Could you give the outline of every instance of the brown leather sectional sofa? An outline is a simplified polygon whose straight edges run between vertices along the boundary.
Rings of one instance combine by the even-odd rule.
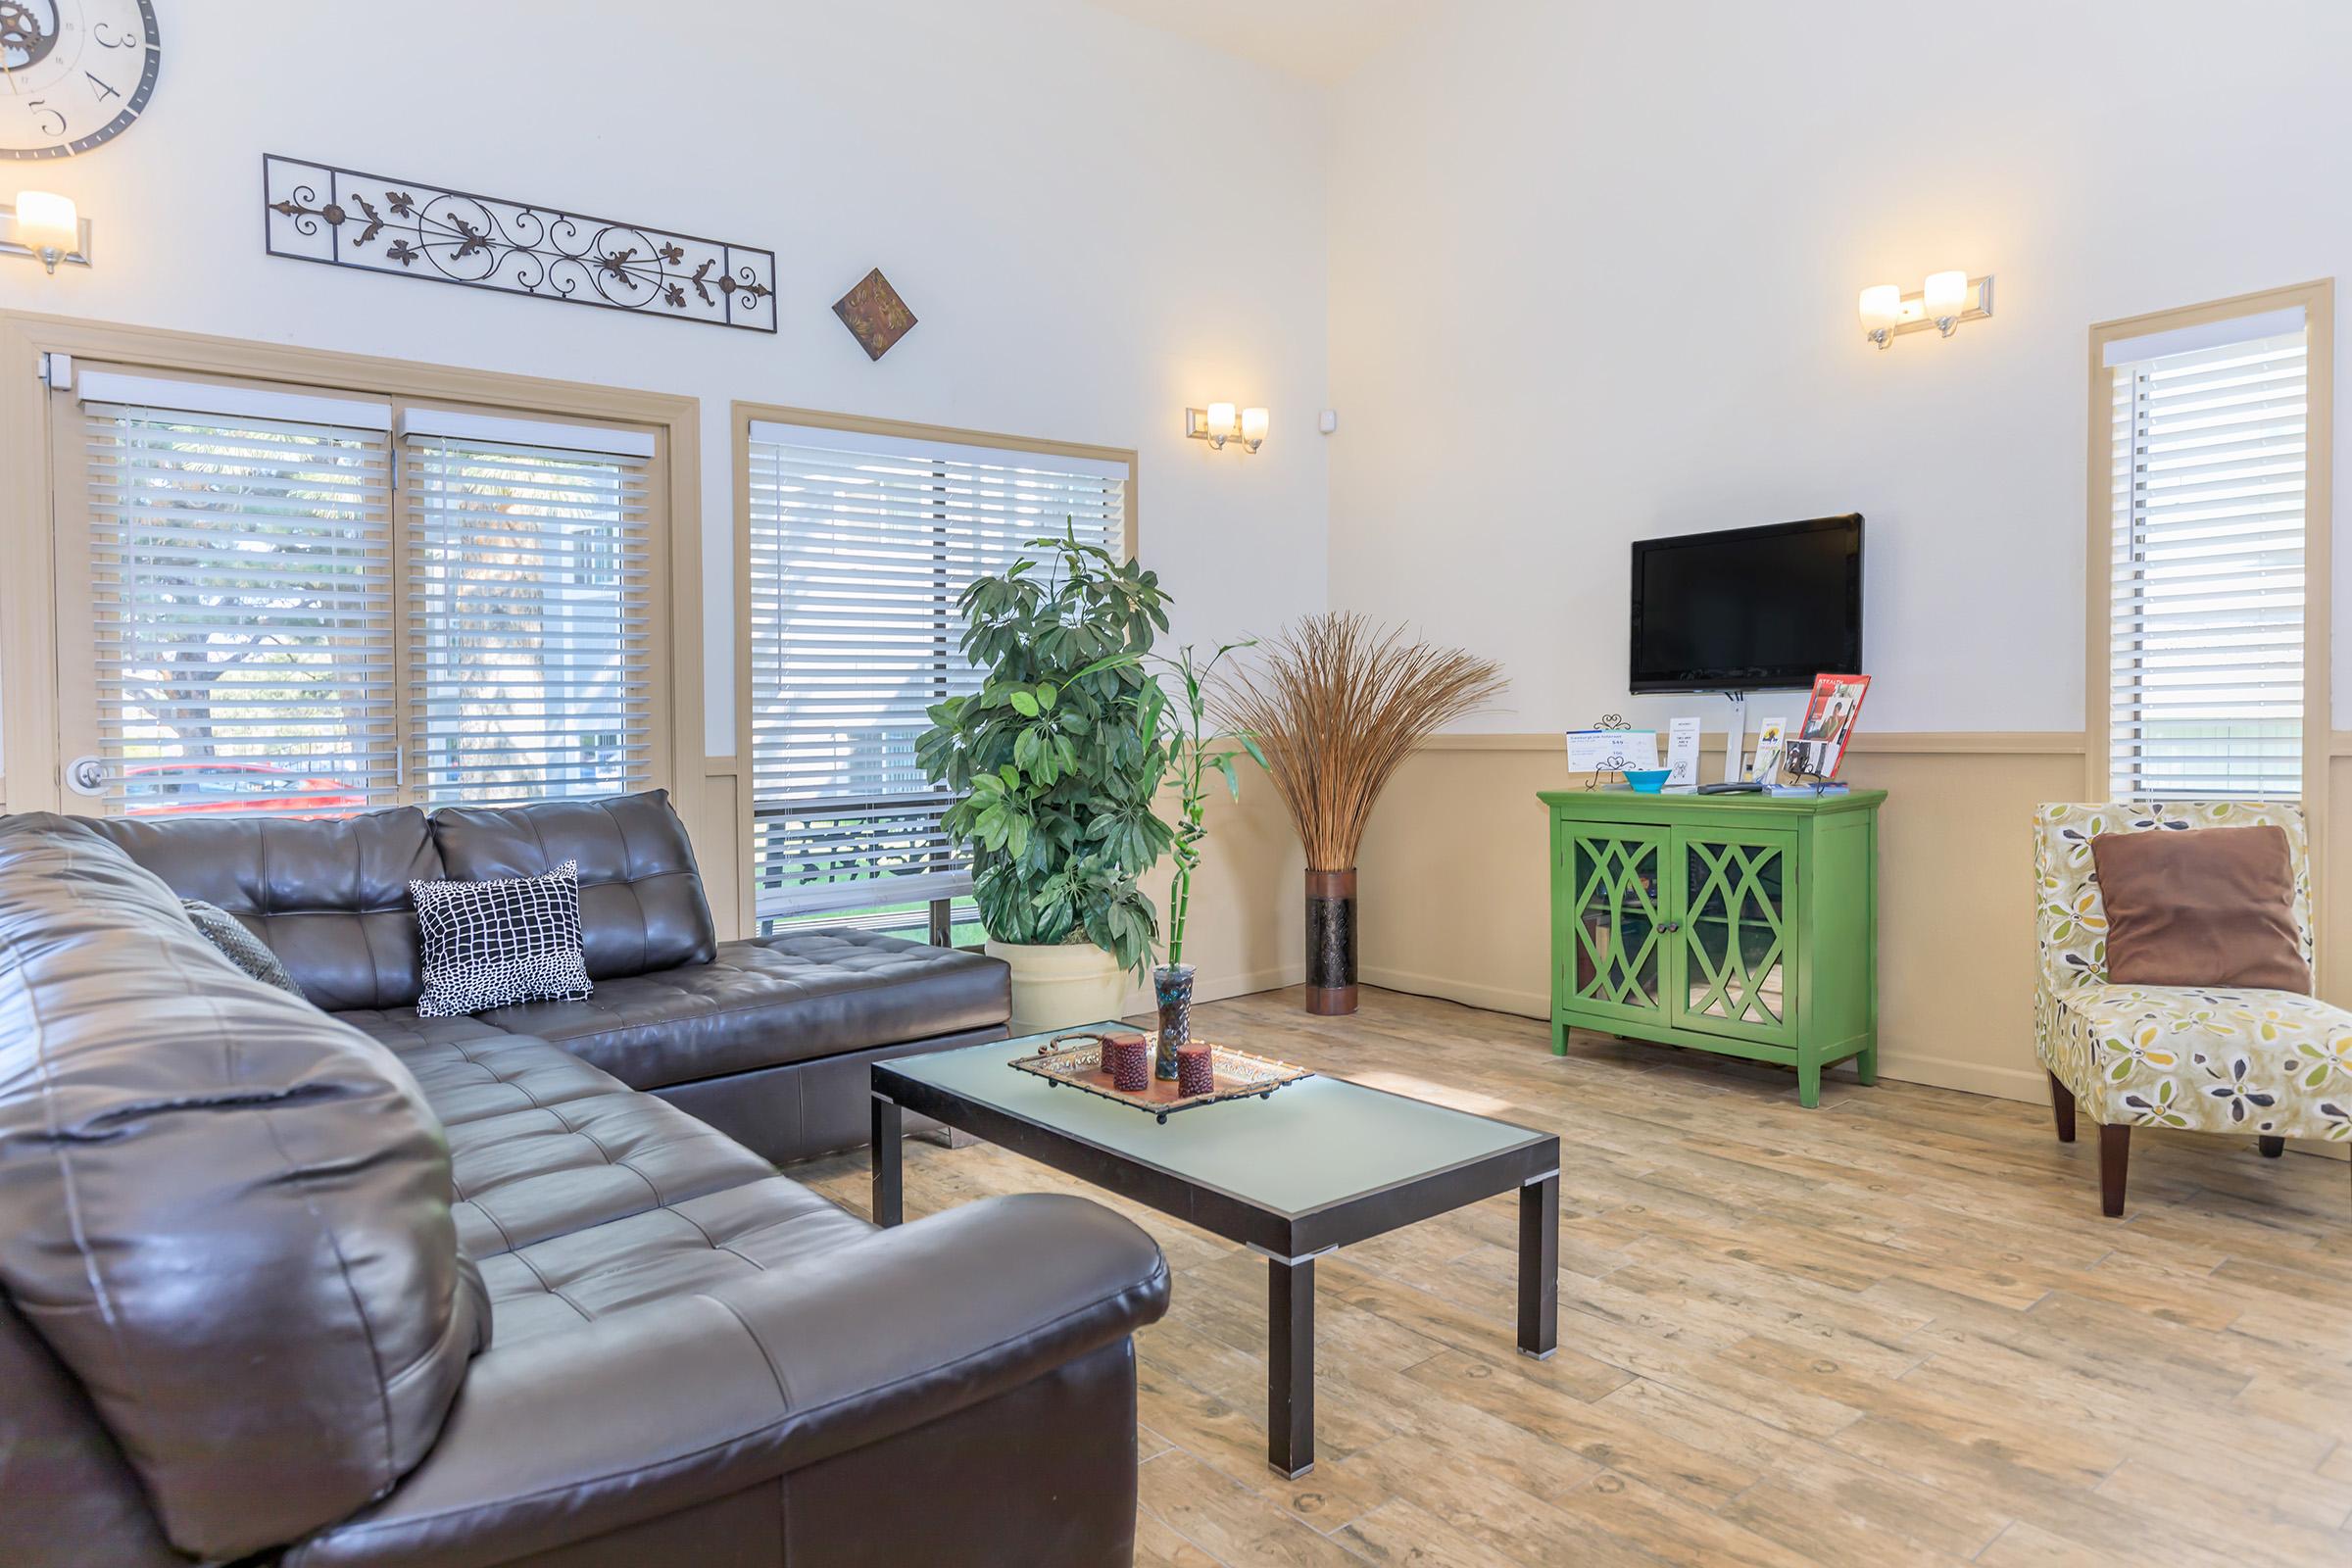
[[[662,790],[594,802],[554,802],[508,808],[389,809],[339,820],[211,817],[87,820],[184,898],[202,899],[242,917],[273,950],[314,1004],[398,1050],[519,1034],[560,1045],[633,1088],[658,1094],[779,1163],[864,1144],[870,1134],[868,1066],[872,1060],[1004,1038],[1010,1008],[1007,971],[999,960],[878,935],[835,929],[718,943],[689,838]],[[466,1019],[419,1019],[414,1008],[422,982],[409,881],[542,875],[568,858],[578,862],[590,998],[493,1010]]]
[[[828,1075],[862,1077],[870,1055],[1003,1033],[1002,975],[869,938],[816,948],[714,942],[688,849],[660,797],[517,812],[380,812],[347,822],[93,823],[42,814],[0,818],[0,1560],[26,1568],[258,1560],[299,1565],[1116,1564],[1131,1561],[1136,1469],[1133,1331],[1166,1309],[1167,1270],[1148,1236],[1099,1204],[1048,1195],[983,1200],[883,1233],[774,1170],[769,1155],[856,1141]],[[579,858],[594,998],[454,1020],[419,1020],[409,876],[528,874]],[[320,1007],[243,976],[187,922],[174,894],[206,898],[248,917]]]

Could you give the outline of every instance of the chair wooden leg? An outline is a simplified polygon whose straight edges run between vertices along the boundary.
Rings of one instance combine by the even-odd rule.
[[[2062,1143],[2074,1143],[2076,1136],[2076,1098],[2053,1072],[2048,1077],[2057,1138]]]
[[[2283,1136],[2258,1135],[2258,1150],[2264,1158],[2277,1158],[2282,1155],[2284,1145]]]
[[[2124,1211],[2131,1125],[2118,1123],[2100,1125],[2100,1171],[2102,1210],[2107,1217],[2120,1217]]]

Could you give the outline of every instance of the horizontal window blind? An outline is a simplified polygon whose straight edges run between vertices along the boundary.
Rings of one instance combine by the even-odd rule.
[[[761,422],[751,426],[749,514],[752,729],[757,910],[763,919],[955,898],[970,890],[969,863],[949,846],[939,819],[953,799],[926,781],[913,754],[931,704],[977,690],[982,677],[963,661],[957,598],[976,576],[1003,572],[1032,552],[1028,541],[1071,527],[1080,540],[1123,553],[1126,464]]]
[[[445,418],[408,422],[402,450],[407,550],[412,788],[425,805],[601,796],[646,788],[652,781],[651,558],[646,527],[646,460],[628,432],[612,432],[608,451],[534,444],[523,420],[483,421],[483,436]],[[595,443],[598,432],[549,426],[547,438]]]
[[[2128,344],[2113,361],[2113,478],[2110,770],[2115,798],[2296,798],[2302,793],[2305,645],[2306,335],[2266,318],[2257,336],[2151,341],[2136,358]]]
[[[378,406],[351,405],[357,423],[339,425],[331,399],[246,400],[231,412],[86,400],[108,386],[95,376],[82,405],[102,808],[111,814],[228,810],[333,813],[390,802],[398,795],[389,456]],[[162,382],[115,389],[153,396]],[[200,401],[207,389],[189,385],[184,401]]]

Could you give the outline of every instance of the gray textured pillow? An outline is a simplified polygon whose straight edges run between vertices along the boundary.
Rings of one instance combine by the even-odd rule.
[[[206,901],[183,899],[181,904],[191,922],[232,965],[247,975],[301,998],[304,994],[276,955],[229,912]]]

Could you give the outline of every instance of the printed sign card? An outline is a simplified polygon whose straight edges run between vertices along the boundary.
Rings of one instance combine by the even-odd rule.
[[[1700,748],[1701,720],[1696,717],[1671,719],[1666,766],[1671,770],[1665,788],[1669,790],[1694,790],[1697,784]]]
[[[1658,767],[1655,731],[1598,729],[1565,731],[1568,765],[1572,772],[1608,772]]]

